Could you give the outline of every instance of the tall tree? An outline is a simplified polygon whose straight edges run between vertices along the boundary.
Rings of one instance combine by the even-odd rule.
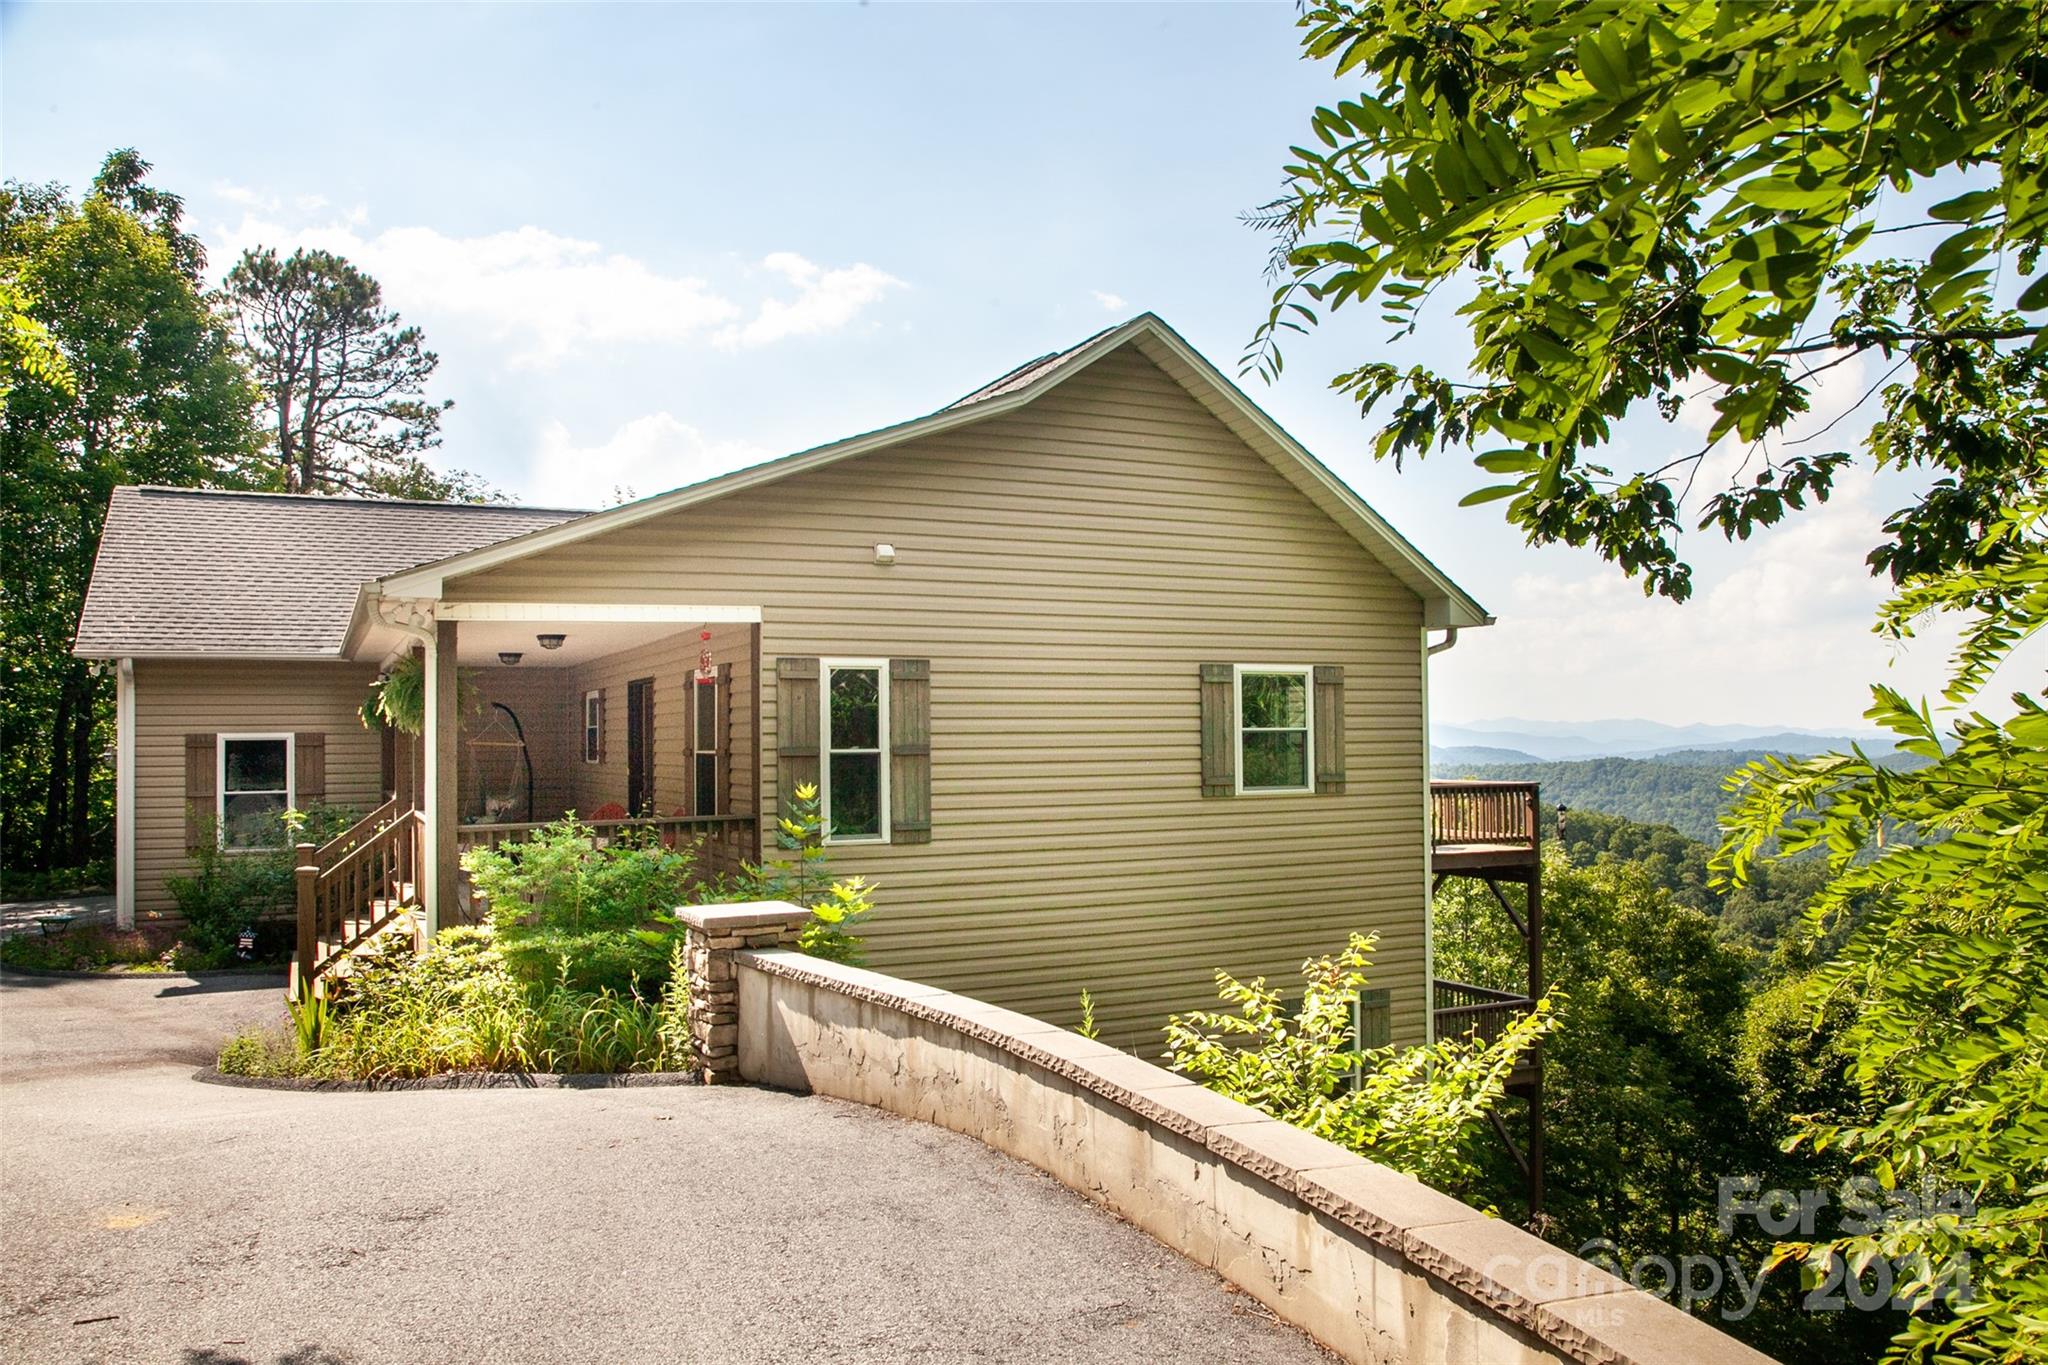
[[[148,162],[124,149],[111,155],[81,201],[58,186],[9,183],[0,192],[0,287],[13,299],[17,334],[30,337],[30,353],[5,352],[7,404],[0,435],[0,536],[15,551],[0,558],[0,615],[9,674],[0,706],[0,844],[9,868],[42,870],[80,864],[107,851],[112,787],[98,760],[111,735],[111,683],[68,655],[110,492],[120,482],[246,484],[256,476],[251,388],[226,325],[201,294],[204,253],[183,227],[179,199],[147,184]]]
[[[271,248],[248,251],[226,276],[225,292],[238,317],[242,339],[264,390],[274,463],[286,489],[304,493],[350,493],[370,496],[483,498],[489,491],[473,475],[437,473],[420,457],[439,444],[440,416],[452,403],[422,397],[439,363],[417,327],[403,326],[398,313],[385,307],[379,282],[335,253],[302,249],[282,258]]]
[[[1918,436],[1866,447],[1873,463],[1934,470],[1936,487],[1894,517],[1870,562],[1898,580],[1981,551],[2013,472],[2036,462],[1994,428],[1954,442],[1953,400],[1921,412],[1930,383],[1980,393],[1982,347],[2039,364],[2048,274],[2038,275],[2004,308],[1998,285],[2034,274],[2048,228],[2048,2],[2031,0],[1899,5],[1890,0],[1604,0],[1537,6],[1493,0],[1332,0],[1304,14],[1306,52],[1365,79],[1365,93],[1314,112],[1314,145],[1294,148],[1286,194],[1258,217],[1275,231],[1279,290],[1246,362],[1271,374],[1282,364],[1278,343],[1348,304],[1376,307],[1403,335],[1451,281],[1472,342],[1469,375],[1373,360],[1332,381],[1369,410],[1396,399],[1376,442],[1381,457],[1470,445],[1490,480],[1465,502],[1504,501],[1508,519],[1535,543],[1592,544],[1653,590],[1682,600],[1692,584],[1676,543],[1686,518],[1739,539],[1828,494],[1850,450],[1808,452],[1777,436],[1810,406],[1817,377],[1860,356],[1882,368],[1882,402]],[[1709,432],[1653,468],[1619,474],[1595,461],[1621,418],[1653,404],[1667,419],[1710,402]],[[1968,171],[1970,188],[1902,221],[1880,223],[1879,210],[1943,170]],[[1686,493],[1717,448],[1735,472],[1698,507],[1686,509]],[[1927,245],[1909,260],[1873,261],[1881,243]]]
[[[1822,497],[1852,460],[1927,473],[1867,558],[1898,587],[1877,628],[1903,636],[1930,613],[1960,614],[1965,628],[1948,699],[1968,701],[2017,644],[2048,625],[2048,148],[2048,0],[1899,5],[1887,0],[1601,0],[1537,6],[1492,0],[1334,0],[1306,12],[1307,51],[1367,80],[1364,95],[1315,112],[1316,148],[1296,148],[1288,195],[1260,218],[1279,234],[1280,287],[1247,364],[1276,374],[1282,333],[1309,330],[1345,303],[1375,304],[1404,331],[1445,283],[1469,292],[1470,377],[1368,362],[1335,381],[1367,407],[1397,398],[1377,445],[1381,456],[1468,445],[1493,481],[1464,500],[1499,503],[1531,541],[1592,545],[1653,591],[1684,599],[1692,581],[1675,543],[1685,517],[1738,540]],[[2019,693],[2008,721],[1971,713],[1944,737],[1925,708],[1878,688],[1870,714],[1928,765],[1894,772],[1859,753],[1756,765],[1745,775],[1721,872],[1738,881],[1760,856],[1825,850],[1832,880],[1814,899],[1815,924],[1853,924],[1806,996],[1847,1012],[1838,1036],[1861,1106],[1799,1121],[1798,1138],[1900,1197],[1874,1229],[1785,1251],[1915,1310],[1891,1351],[1899,1359],[2012,1360],[2048,1358],[2048,707]],[[1877,421],[1861,449],[1805,454],[1783,436],[1825,372],[1858,359],[1876,362]],[[1618,476],[1592,459],[1621,419],[1652,403],[1667,420],[1699,398],[1712,400],[1707,440],[1654,468]],[[1892,222],[1879,212],[1940,172],[1960,172],[1942,202]],[[1724,442],[1735,473],[1698,508],[1684,507],[1691,481]]]

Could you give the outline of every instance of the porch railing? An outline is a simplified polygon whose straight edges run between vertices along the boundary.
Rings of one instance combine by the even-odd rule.
[[[647,831],[662,844],[675,849],[696,845],[697,871],[707,877],[739,872],[741,863],[759,860],[756,818],[750,814],[697,816],[651,817],[580,821],[602,843],[630,831]],[[480,848],[495,848],[528,840],[548,822],[490,822],[459,825],[455,833],[458,853]]]
[[[1433,781],[1430,785],[1433,842],[1438,845],[1504,844],[1534,848],[1538,838],[1538,784],[1529,782],[1471,781]]]
[[[297,940],[291,988],[295,995],[332,969],[335,963],[390,922],[414,899],[422,854],[422,817],[394,796],[325,845],[299,844],[296,871]]]
[[[1459,982],[1439,979],[1433,982],[1433,1002],[1437,1038],[1442,1039],[1468,1039],[1489,1043],[1500,1037],[1513,1021],[1531,1010],[1534,1002],[1528,996]]]

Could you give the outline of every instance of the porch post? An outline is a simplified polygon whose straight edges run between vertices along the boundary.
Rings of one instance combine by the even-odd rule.
[[[438,620],[434,628],[435,638],[425,649],[425,707],[423,820],[426,861],[422,902],[429,934],[458,923],[456,900],[458,791],[457,749],[459,722],[457,675],[457,623]]]

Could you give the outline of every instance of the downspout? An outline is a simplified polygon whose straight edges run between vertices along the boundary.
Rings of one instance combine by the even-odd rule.
[[[1431,656],[1455,644],[1457,629],[1450,627],[1442,644],[1430,644],[1426,627],[1421,633],[1423,648],[1420,658],[1423,732],[1424,781],[1422,790],[1423,868],[1423,944],[1424,950],[1423,1013],[1425,1044],[1433,1045],[1436,1041],[1433,910],[1434,890],[1433,848],[1434,844],[1430,712],[1429,665]]]

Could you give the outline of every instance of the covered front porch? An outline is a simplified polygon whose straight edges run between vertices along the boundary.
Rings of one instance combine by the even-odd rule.
[[[477,919],[460,856],[471,849],[521,843],[549,823],[572,813],[602,840],[646,836],[695,855],[694,875],[707,883],[759,860],[759,611],[749,608],[627,604],[367,602],[350,646],[358,656],[380,658],[387,676],[413,675],[419,734],[386,728],[383,761],[386,802],[328,844],[299,846],[299,979],[313,980],[407,905],[418,906],[427,932]]]

